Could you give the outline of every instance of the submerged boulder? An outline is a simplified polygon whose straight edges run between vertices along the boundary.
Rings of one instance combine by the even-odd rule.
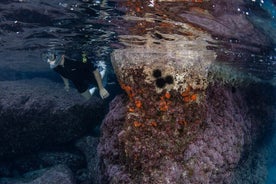
[[[121,131],[124,132],[123,127],[126,116],[126,112],[127,96],[121,95],[116,97],[110,104],[109,112],[105,118],[103,123],[101,127],[102,131],[102,135],[100,139],[100,142],[97,148],[99,159],[100,178],[99,179],[101,184],[108,183],[131,183],[129,173],[125,172],[125,166],[123,162],[124,158],[124,153],[122,149],[120,149],[119,136]]]
[[[99,142],[99,138],[91,137],[92,136],[87,136],[78,141],[77,140],[76,146],[85,156],[86,160],[87,172],[87,184],[91,183],[94,184],[99,184],[99,179],[100,177],[98,163],[99,165],[99,161],[97,151],[97,146]]]
[[[235,171],[240,161],[248,158],[254,144],[261,136],[263,131],[270,126],[274,115],[270,114],[266,111],[255,114],[255,109],[249,106],[252,99],[248,99],[249,94],[252,93],[252,88],[262,87],[253,85],[247,88],[236,89],[218,84],[210,85],[206,90],[206,100],[204,100],[204,105],[191,111],[185,111],[185,104],[181,106],[169,106],[169,112],[175,112],[176,109],[183,109],[182,115],[177,118],[193,117],[197,117],[198,121],[194,122],[190,119],[183,122],[174,121],[173,119],[167,120],[168,115],[161,111],[158,116],[153,113],[149,118],[164,118],[155,123],[149,124],[145,123],[148,118],[144,118],[145,122],[138,123],[134,123],[131,118],[135,114],[139,116],[137,112],[129,112],[128,106],[134,103],[125,95],[117,96],[110,105],[110,110],[105,119],[102,125],[102,135],[98,148],[101,176],[101,183],[105,184],[116,183],[175,183],[188,183],[192,184],[203,183],[232,183],[233,180],[237,180]],[[259,99],[262,93],[256,92],[254,98]],[[259,178],[265,178],[264,173],[259,173]],[[263,102],[260,102],[262,110],[264,110]],[[153,107],[142,106],[146,110]],[[264,116],[268,117],[265,119],[258,119]],[[205,111],[204,117],[200,112]]]
[[[158,115],[153,115],[149,118],[165,118],[155,123],[147,124],[143,122],[138,124],[129,121],[130,114],[125,107],[132,103],[126,96],[118,96],[110,105],[110,112],[106,117],[102,126],[102,135],[98,149],[100,159],[101,177],[101,183],[189,183],[193,184],[198,183],[231,183],[233,174],[240,160],[244,154],[249,152],[252,145],[257,136],[256,131],[260,126],[261,122],[254,120],[248,110],[247,104],[242,91],[238,90],[233,92],[232,88],[215,85],[207,88],[206,101],[202,107],[207,113],[203,116],[199,115],[202,109],[197,109],[193,111],[183,111],[182,115],[178,115],[178,118],[193,117],[197,117],[198,121],[193,122],[191,118],[185,122],[167,121],[163,112]],[[169,106],[170,110],[175,110],[181,108],[178,106]]]
[[[6,81],[1,82],[0,88],[0,124],[1,128],[0,133],[0,159],[14,156],[19,154],[32,152],[50,146],[55,146],[60,144],[67,143],[83,135],[87,132],[101,120],[103,108],[102,101],[95,97],[90,100],[85,102],[81,96],[73,89],[68,93],[64,90],[62,85],[41,79],[34,79],[32,80]]]
[[[75,184],[76,182],[72,172],[67,166],[63,165],[58,165],[53,167],[45,169],[38,170],[33,172],[26,173],[22,178],[14,179],[4,178],[0,179],[0,183],[11,184],[58,184],[56,183],[63,184]]]
[[[231,183],[235,169],[244,155],[249,153],[252,146],[266,126],[275,118],[271,114],[268,122],[253,116],[254,112],[249,110],[251,105],[246,96],[250,95],[249,85],[254,85],[262,81],[260,77],[247,70],[252,57],[251,53],[260,53],[268,44],[267,39],[259,31],[255,34],[258,38],[258,45],[245,35],[249,32],[255,32],[254,27],[241,15],[235,15],[231,8],[226,15],[233,15],[230,20],[238,17],[241,25],[230,24],[229,28],[223,24],[228,20],[216,10],[217,6],[207,1],[200,1],[201,3],[182,1],[163,1],[149,6],[146,2],[139,1],[139,3],[128,3],[129,13],[125,18],[132,23],[128,33],[119,36],[121,42],[127,48],[115,50],[112,54],[111,60],[120,85],[126,91],[126,96],[116,98],[110,106],[110,111],[106,117],[102,126],[102,135],[98,149],[102,176],[101,182],[105,184],[125,183],[129,184],[144,183],[196,184],[201,183]],[[245,26],[247,31],[240,31],[241,34],[231,34],[235,30],[242,30]],[[210,30],[213,24],[219,27],[214,31]],[[254,45],[240,43],[246,40]],[[218,3],[219,9],[224,5]],[[225,8],[233,5],[228,3]],[[240,62],[236,67],[234,62]]]

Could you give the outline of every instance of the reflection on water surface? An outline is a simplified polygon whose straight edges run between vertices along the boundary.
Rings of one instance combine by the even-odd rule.
[[[191,26],[199,31],[206,32],[212,36],[212,40],[205,40],[209,44],[208,48],[216,51],[218,55],[218,62],[225,62],[230,65],[255,74],[265,79],[270,79],[275,75],[274,70],[275,66],[273,32],[275,28],[274,23],[275,6],[272,2],[252,1],[214,1],[210,0],[202,1],[183,0],[173,1],[166,0],[132,1],[100,1],[96,0],[92,1],[78,1],[74,0],[66,1],[38,1],[27,0],[23,1],[2,1],[0,14],[1,26],[0,30],[1,36],[0,42],[2,50],[0,51],[1,57],[13,63],[25,63],[26,59],[22,60],[22,56],[32,60],[39,60],[38,54],[41,50],[50,48],[61,49],[75,49],[86,50],[92,53],[98,58],[106,59],[113,48],[121,47],[117,40],[117,35],[131,35],[134,37],[129,40],[132,44],[144,44],[146,39],[144,35],[149,35],[157,45],[161,39],[169,40],[168,39],[174,40],[174,35],[182,35],[192,39],[198,36],[193,34],[192,30],[184,26],[188,25]],[[164,38],[164,34],[170,35]],[[9,65],[4,67],[12,68]]]
[[[271,9],[267,9],[264,3],[249,1],[245,2],[241,1],[203,1],[197,2],[185,0],[181,1],[119,1],[122,8],[126,13],[124,27],[121,31],[123,35],[132,35],[127,42],[124,36],[123,41],[133,44],[141,45],[145,44],[146,40],[145,35],[150,35],[156,44],[162,39],[166,40],[171,39],[173,42],[175,35],[181,35],[193,39],[199,36],[195,34],[188,26],[190,26],[200,31],[210,34],[212,39],[206,40],[208,49],[214,50],[217,54],[217,62],[229,65],[247,73],[251,73],[263,79],[270,80],[274,77],[275,73],[274,42],[270,38],[271,26],[262,27],[266,20],[261,19],[253,21],[263,14],[271,12]],[[162,37],[162,34],[171,35],[168,37]],[[270,17],[271,22],[273,22],[273,17]]]

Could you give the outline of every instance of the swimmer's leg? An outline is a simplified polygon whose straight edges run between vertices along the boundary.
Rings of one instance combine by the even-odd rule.
[[[88,88],[85,92],[81,93],[82,96],[87,100],[89,100],[91,97],[91,95]]]
[[[93,96],[97,88],[98,87],[91,87],[93,88],[89,89],[89,91],[91,95],[92,96]]]

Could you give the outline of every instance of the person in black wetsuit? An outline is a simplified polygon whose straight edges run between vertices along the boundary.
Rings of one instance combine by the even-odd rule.
[[[54,70],[55,72],[59,73],[64,83],[66,92],[67,91],[69,91],[69,81],[70,79],[75,86],[80,94],[87,100],[91,99],[91,94],[89,91],[89,85],[92,84],[96,84],[99,90],[99,94],[103,100],[109,96],[109,92],[105,89],[103,85],[101,76],[98,70],[92,63],[88,61],[87,57],[83,54],[82,56],[83,56],[81,60],[74,60],[69,58],[64,55],[60,55],[52,54],[50,55],[52,56],[48,57],[47,61],[50,65],[50,68]]]

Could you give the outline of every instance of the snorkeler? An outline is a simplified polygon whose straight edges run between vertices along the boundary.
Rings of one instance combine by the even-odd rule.
[[[69,80],[71,80],[80,94],[87,100],[89,100],[90,99],[92,95],[89,90],[89,85],[92,84],[97,84],[101,98],[104,99],[108,97],[109,96],[109,92],[104,88],[99,70],[90,62],[84,53],[82,55],[82,59],[78,60],[75,60],[65,56],[66,55],[60,54],[49,53],[47,57],[47,61],[50,65],[50,68],[54,70],[55,72],[59,73],[61,77],[63,80],[65,87],[64,87],[66,91],[69,91]]]

